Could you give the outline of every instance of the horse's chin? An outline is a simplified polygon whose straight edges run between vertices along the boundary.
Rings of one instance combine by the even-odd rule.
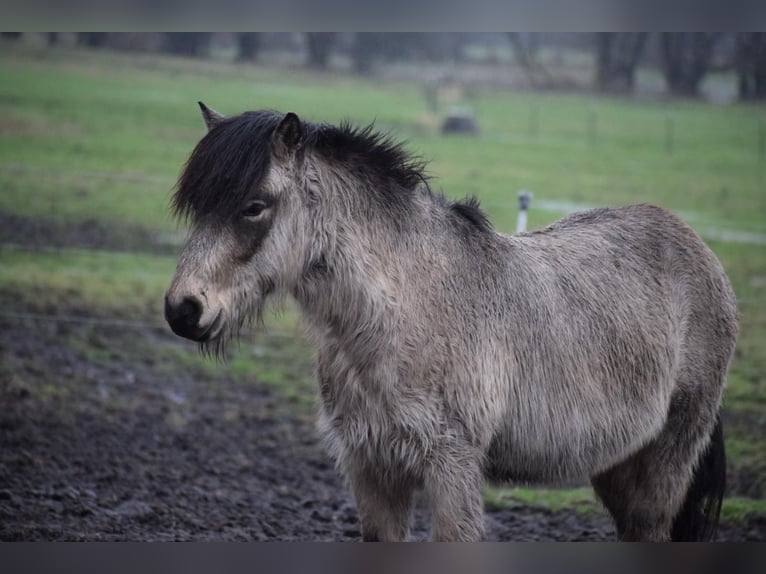
[[[224,357],[224,355],[227,344],[231,339],[231,337],[221,333],[213,337],[210,337],[204,340],[200,340],[199,343],[200,351],[205,355],[219,359]]]
[[[223,357],[225,349],[229,342],[239,338],[241,331],[261,324],[266,306],[266,297],[260,296],[250,301],[243,315],[232,314],[225,307],[221,309],[203,333],[197,340],[203,353],[218,358]]]
[[[221,310],[197,340],[200,345],[201,350],[206,354],[218,356],[222,355],[226,343],[232,336],[228,333],[227,324],[223,311]]]

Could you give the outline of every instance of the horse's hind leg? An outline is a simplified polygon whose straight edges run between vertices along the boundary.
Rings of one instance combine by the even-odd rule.
[[[652,444],[629,459],[605,472],[593,477],[592,482],[595,491],[613,518],[619,539],[625,541],[665,541],[670,539],[670,532],[675,511],[680,509],[687,484],[681,477],[675,475],[669,466],[656,460],[663,447]]]
[[[592,478],[592,483],[596,493],[614,518],[618,536],[621,540],[662,541],[670,540],[675,526],[674,522],[681,511],[694,478],[694,471],[715,427],[717,401],[710,400],[703,406],[698,396],[696,400],[679,395],[672,400],[666,424],[659,436],[627,460]]]

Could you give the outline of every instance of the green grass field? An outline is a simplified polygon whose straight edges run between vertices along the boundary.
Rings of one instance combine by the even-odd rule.
[[[498,230],[514,231],[516,191],[527,188],[535,193],[529,220],[532,228],[544,226],[575,207],[653,202],[679,213],[708,240],[732,279],[741,307],[741,335],[724,402],[734,493],[740,495],[740,476],[748,476],[748,493],[763,498],[766,491],[766,248],[766,151],[759,150],[759,130],[766,132],[766,108],[746,105],[719,106],[692,102],[644,102],[586,96],[500,92],[478,88],[467,104],[475,109],[481,130],[480,137],[441,137],[438,132],[438,116],[428,111],[421,85],[287,69],[60,48],[52,50],[0,43],[0,213],[61,224],[83,224],[94,220],[111,227],[137,226],[177,241],[184,231],[169,217],[168,200],[180,168],[204,129],[196,104],[199,99],[225,114],[263,107],[295,112],[306,119],[334,122],[344,118],[360,123],[372,122],[409,141],[409,147],[431,161],[429,171],[448,196],[478,195]],[[162,293],[174,270],[175,258],[145,250],[116,254],[102,250],[31,251],[14,249],[11,237],[0,249],[0,312],[26,311],[65,314],[85,310],[94,317],[116,317],[162,324]],[[268,361],[250,361],[255,347],[245,344],[222,369],[284,387],[290,396],[311,397],[310,352],[306,345],[268,345]],[[588,504],[582,494],[531,494],[518,489],[505,494],[492,491],[493,502],[514,499],[563,506]],[[285,313],[266,320],[272,330],[294,332],[297,319],[289,305]],[[748,499],[740,497],[728,504],[730,517],[747,510]],[[186,354],[182,360],[201,364],[205,359]],[[763,512],[763,500],[752,503]]]

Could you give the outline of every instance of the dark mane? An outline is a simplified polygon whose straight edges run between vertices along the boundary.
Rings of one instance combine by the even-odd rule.
[[[251,111],[226,119],[209,131],[194,148],[179,178],[171,207],[176,216],[194,219],[213,212],[226,216],[236,211],[255,190],[269,167],[271,135],[284,115],[273,111]],[[429,194],[425,160],[405,150],[404,143],[393,140],[388,133],[375,131],[373,124],[363,127],[356,127],[345,121],[338,125],[304,123],[304,150],[315,150],[326,162],[338,164],[368,184],[366,191],[383,208],[405,218],[417,188],[423,184]],[[490,230],[491,225],[475,197],[461,201],[450,201],[440,195],[434,198],[451,213],[477,230]]]
[[[362,127],[353,126],[348,121],[344,121],[338,126],[324,124],[318,125],[309,136],[309,144],[330,162],[340,162],[347,169],[362,177],[383,180],[405,189],[412,189],[428,180],[425,174],[426,162],[421,158],[405,150],[405,142],[395,142],[388,133],[375,131],[373,124]],[[383,189],[391,187],[383,185]]]
[[[480,207],[478,198],[472,196],[463,200],[449,202],[448,206],[451,212],[463,219],[478,231],[488,231],[492,230],[492,225],[484,211]]]
[[[227,214],[238,208],[257,186],[268,169],[270,158],[270,137],[283,115],[270,111],[244,112],[246,113],[226,119],[207,133],[197,145],[190,156],[179,178],[172,202],[172,208],[176,216],[194,218],[213,212]]]
[[[353,126],[347,122],[342,122],[340,126],[320,125],[312,135],[311,144],[326,160],[340,162],[347,169],[362,177],[377,179],[380,184],[371,186],[370,192],[377,195],[388,208],[407,208],[414,189],[421,184],[425,184],[429,193],[428,180],[425,170],[427,163],[420,157],[412,154],[405,149],[404,143],[394,141],[389,134],[374,131],[373,123],[363,128]],[[478,199],[474,196],[460,201],[451,201],[438,193],[437,202],[472,228],[479,231],[488,231],[493,228],[487,216],[480,208]]]

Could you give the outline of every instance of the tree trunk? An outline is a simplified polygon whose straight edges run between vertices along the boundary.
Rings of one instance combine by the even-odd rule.
[[[261,47],[261,37],[260,33],[250,32],[243,32],[238,34],[239,53],[237,58],[240,60],[255,60],[257,57]]]
[[[374,61],[379,55],[381,42],[380,39],[380,33],[370,32],[359,32],[355,34],[351,55],[354,71],[360,74],[370,74]]]
[[[550,75],[538,59],[539,37],[539,33],[528,33],[508,32],[507,35],[514,54],[515,59],[524,72],[533,88],[544,84],[550,79]]]
[[[305,33],[308,55],[308,65],[313,68],[320,69],[326,69],[331,51],[335,40],[335,33],[321,32]]]
[[[199,32],[166,32],[165,51],[177,55],[192,57],[203,57],[209,47],[211,33]]]
[[[103,47],[106,43],[108,33],[102,32],[82,32],[77,35],[77,43],[88,47],[98,48]]]
[[[735,61],[738,77],[740,100],[766,100],[766,32],[752,32],[750,33],[738,33],[736,40],[736,50]]]
[[[595,38],[596,60],[596,85],[598,89],[605,92],[628,93],[633,91],[635,70],[643,52],[647,37],[647,33],[634,33],[597,33]]]
[[[673,94],[688,97],[697,97],[699,93],[699,87],[703,78],[709,70],[712,62],[713,52],[718,35],[714,33],[663,32],[660,37],[660,49],[663,71],[669,91]]]

